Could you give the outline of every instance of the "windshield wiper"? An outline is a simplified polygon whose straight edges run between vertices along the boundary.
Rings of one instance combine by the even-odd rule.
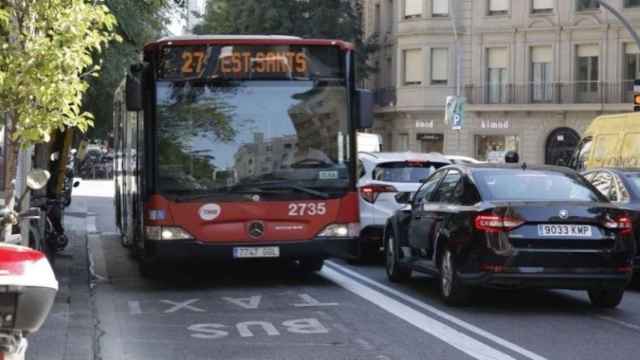
[[[317,190],[310,188],[282,181],[276,182],[267,182],[254,184],[265,190],[294,190],[300,192],[327,199],[331,196],[328,193]]]

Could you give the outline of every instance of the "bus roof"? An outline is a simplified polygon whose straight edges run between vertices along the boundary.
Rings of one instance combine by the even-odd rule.
[[[306,39],[294,36],[274,35],[191,35],[189,36],[183,36],[165,37],[145,45],[145,50],[155,50],[165,45],[200,45],[204,44],[211,45],[285,45],[314,46],[337,46],[344,50],[349,50],[353,49],[353,44],[341,40],[321,39]]]

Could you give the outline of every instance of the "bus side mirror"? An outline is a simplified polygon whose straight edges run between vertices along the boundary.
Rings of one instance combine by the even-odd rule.
[[[142,101],[142,94],[141,75],[144,68],[142,64],[131,65],[131,73],[128,73],[126,77],[126,83],[125,87],[126,97],[126,103],[127,111],[134,112],[138,112],[143,110]]]
[[[363,89],[357,89],[356,92],[356,101],[358,113],[358,117],[356,127],[358,129],[368,129],[373,126],[374,116],[374,99],[373,94],[371,91]]]

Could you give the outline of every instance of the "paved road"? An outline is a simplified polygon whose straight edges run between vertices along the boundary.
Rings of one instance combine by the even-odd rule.
[[[469,359],[595,359],[635,359],[640,341],[640,291],[630,290],[618,310],[605,311],[592,309],[584,292],[542,291],[510,292],[484,291],[478,295],[474,306],[460,309],[447,308],[439,301],[433,280],[419,275],[406,284],[396,285],[387,282],[381,263],[353,266],[338,260],[329,261],[322,272],[305,279],[293,276],[287,267],[270,264],[259,264],[248,266],[191,266],[186,264],[167,269],[163,280],[145,280],[139,275],[135,262],[120,245],[115,227],[109,183],[85,182],[77,193],[96,217],[88,221],[91,234],[88,240],[93,267],[97,278],[94,293],[97,323],[96,359]]]

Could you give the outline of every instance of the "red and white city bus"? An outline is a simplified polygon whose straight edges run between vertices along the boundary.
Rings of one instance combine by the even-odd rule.
[[[148,44],[144,49],[143,63],[135,65],[115,95],[114,110],[115,181],[117,222],[122,234],[122,243],[138,253],[144,272],[149,272],[160,262],[167,260],[203,259],[220,260],[274,258],[296,261],[301,271],[318,271],[328,255],[347,255],[352,251],[359,226],[358,197],[356,189],[356,130],[371,127],[373,101],[370,93],[355,87],[353,46],[349,43],[337,40],[314,40],[283,36],[193,36],[166,38]]]

